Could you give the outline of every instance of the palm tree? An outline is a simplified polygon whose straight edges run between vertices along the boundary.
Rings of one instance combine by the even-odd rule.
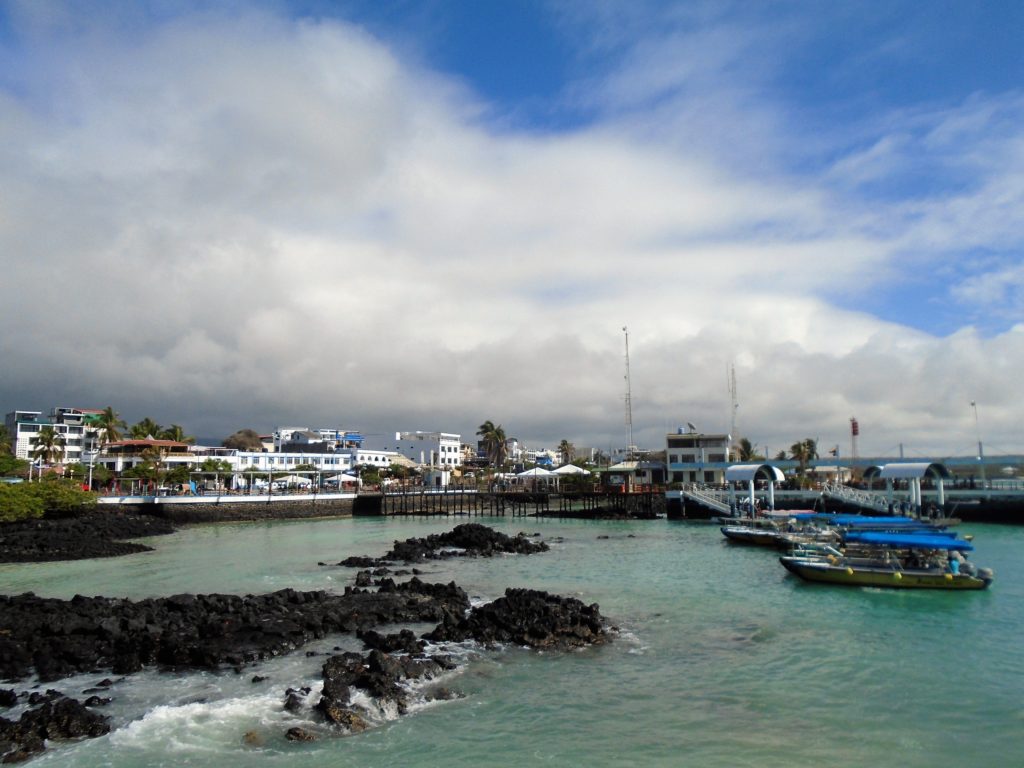
[[[507,440],[505,432],[501,425],[495,426],[492,421],[488,420],[481,425],[476,434],[480,436],[486,453],[491,463],[496,466],[502,465],[507,457]]]
[[[58,463],[63,459],[65,442],[64,438],[54,430],[53,426],[48,425],[42,427],[37,435],[35,442],[35,447],[32,452],[32,458],[41,460],[44,464],[53,464]]]
[[[575,457],[575,448],[573,444],[566,439],[563,439],[560,443],[558,448],[563,464],[567,464],[571,463]]]
[[[182,443],[195,444],[195,436],[185,435],[183,428],[179,425],[174,424],[163,430],[159,435],[160,439],[170,440]]]
[[[126,428],[126,424],[114,410],[111,406],[106,406],[98,416],[94,422],[96,430],[101,433],[101,443],[106,444],[120,440],[122,436],[121,430]]]
[[[164,430],[161,426],[148,417],[145,418],[130,428],[130,433],[133,439],[139,439],[156,438]]]
[[[738,441],[736,450],[737,450],[738,459],[743,462],[747,462],[756,460],[759,458],[757,455],[754,447],[748,438],[742,438]]]
[[[12,442],[10,432],[6,425],[0,424],[0,456],[12,455]]]
[[[483,450],[490,460],[493,449],[493,439],[495,427],[494,423],[490,420],[486,420],[479,427],[476,433],[481,439],[480,441],[483,445]]]
[[[809,462],[818,458],[817,447],[816,441],[810,438],[805,439],[792,445],[790,451],[792,458],[798,462],[798,473],[802,478],[805,473]]]
[[[158,486],[160,483],[161,473],[166,455],[165,451],[161,447],[150,445],[143,449],[140,455],[143,459],[143,467],[151,468],[152,472],[152,478]]]

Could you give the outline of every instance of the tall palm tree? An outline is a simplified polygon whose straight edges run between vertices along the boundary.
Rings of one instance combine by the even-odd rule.
[[[149,446],[142,450],[140,455],[143,459],[143,466],[152,470],[152,479],[159,485],[161,477],[161,473],[166,455],[165,451],[161,448],[156,446]]]
[[[493,445],[492,444],[495,427],[494,423],[490,420],[486,420],[479,427],[476,433],[481,439],[480,441],[483,445],[484,453],[490,458],[492,454]]]
[[[0,423],[0,456],[12,455],[12,441],[9,429],[4,425]]]
[[[748,438],[741,438],[737,444],[737,451],[738,459],[743,462],[753,461],[759,458],[756,454],[754,447]]]
[[[163,427],[148,417],[146,417],[139,422],[131,427],[129,431],[131,436],[136,439],[156,438],[163,431]]]
[[[65,439],[54,430],[53,426],[48,425],[42,427],[36,437],[35,446],[32,452],[32,458],[41,460],[45,464],[59,463],[64,456]]]
[[[502,465],[507,457],[507,438],[502,425],[496,425],[488,419],[480,427],[477,432],[481,439],[486,453],[491,463],[496,466]]]
[[[496,425],[494,432],[494,450],[493,459],[496,466],[502,466],[506,461],[508,457],[508,440],[502,425]]]
[[[195,444],[195,436],[186,435],[183,428],[179,425],[173,423],[170,427],[166,428],[159,434],[159,438],[184,443]]]
[[[122,436],[121,430],[125,429],[127,425],[114,410],[111,405],[103,409],[94,422],[96,430],[101,434],[101,443],[106,444],[120,440]]]
[[[572,462],[575,457],[575,448],[573,444],[566,439],[563,439],[560,443],[558,449],[562,459],[562,464],[568,464]]]
[[[817,445],[816,441],[810,438],[807,438],[792,445],[790,451],[792,458],[798,462],[798,474],[802,477],[805,473],[809,462],[818,458]]]

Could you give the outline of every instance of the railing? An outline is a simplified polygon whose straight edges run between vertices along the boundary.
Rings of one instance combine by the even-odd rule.
[[[880,512],[889,512],[889,501],[887,496],[881,493],[854,488],[833,482],[829,482],[824,485],[822,492],[824,496],[839,500],[846,503]]]
[[[683,485],[681,492],[685,497],[721,513],[728,514],[732,511],[728,501],[728,492],[715,489],[710,489],[694,483]]]

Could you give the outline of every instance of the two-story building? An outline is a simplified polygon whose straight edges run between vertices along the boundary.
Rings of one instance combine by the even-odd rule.
[[[463,459],[460,435],[452,433],[415,431],[415,432],[396,432],[393,440],[378,438],[368,438],[361,451],[382,452],[395,452],[421,466],[451,469],[462,465]]]
[[[668,434],[666,438],[666,463],[668,468],[669,482],[691,482],[711,484],[721,484],[725,482],[725,470],[731,460],[730,452],[731,436],[727,434],[705,434],[688,427],[678,429],[676,433]]]

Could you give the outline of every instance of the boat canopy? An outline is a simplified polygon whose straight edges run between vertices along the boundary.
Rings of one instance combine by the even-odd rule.
[[[729,466],[725,472],[725,478],[726,482],[748,482],[760,474],[766,479],[773,480],[776,482],[781,482],[785,480],[785,474],[778,468],[769,464],[742,464]]]
[[[950,478],[951,474],[944,464],[933,462],[908,463],[899,462],[883,465],[876,476],[882,479],[920,479],[927,475],[944,479]]]
[[[793,517],[800,521],[813,522],[820,522],[840,526],[877,526],[882,525],[891,526],[922,525],[922,522],[914,518],[903,516],[869,516],[857,514],[841,514],[808,512],[794,514]]]
[[[946,536],[938,536],[920,533],[851,532],[846,534],[845,541],[904,548],[958,551],[970,551],[974,549],[973,545],[966,541]]]

